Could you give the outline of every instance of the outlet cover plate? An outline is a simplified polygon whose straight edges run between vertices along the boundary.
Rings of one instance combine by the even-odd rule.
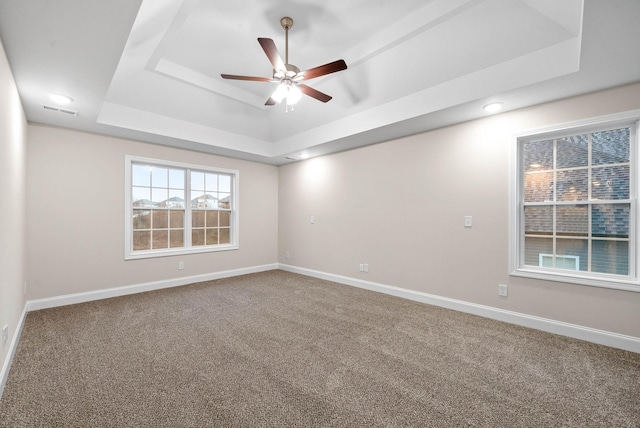
[[[499,284],[498,291],[499,296],[503,296],[504,297],[508,296],[508,286],[504,284]]]

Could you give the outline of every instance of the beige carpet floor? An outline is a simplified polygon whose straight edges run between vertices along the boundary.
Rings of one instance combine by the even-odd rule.
[[[0,426],[7,427],[421,427],[640,427],[640,355],[286,272],[273,271],[29,313],[0,404]]]

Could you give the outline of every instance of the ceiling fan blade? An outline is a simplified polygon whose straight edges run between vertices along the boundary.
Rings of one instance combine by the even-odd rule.
[[[269,82],[273,81],[273,79],[271,78],[263,77],[245,76],[239,75],[221,74],[221,77],[225,79],[240,80],[252,81]]]
[[[274,100],[274,99],[270,97],[265,103],[265,106],[272,106],[276,104],[278,103]]]
[[[272,65],[275,71],[286,70],[285,65],[277,49],[275,44],[272,39],[266,38],[257,38],[260,44]]]
[[[298,73],[304,76],[301,80],[307,80],[340,71],[347,69],[347,66],[344,60],[341,59],[336,61],[323,65]]]
[[[326,103],[332,99],[332,97],[308,86],[303,84],[299,84],[298,86],[302,93],[303,93],[322,102]]]

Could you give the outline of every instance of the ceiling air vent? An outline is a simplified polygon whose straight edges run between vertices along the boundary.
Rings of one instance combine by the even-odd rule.
[[[54,111],[67,114],[73,116],[78,116],[78,112],[76,111],[71,110],[54,106],[48,105],[43,105],[44,109],[52,111]]]

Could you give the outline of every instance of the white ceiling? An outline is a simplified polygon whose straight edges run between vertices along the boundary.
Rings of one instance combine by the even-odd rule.
[[[280,165],[305,153],[315,156],[391,139],[487,115],[480,107],[497,99],[510,110],[640,80],[640,25],[640,0],[354,0],[335,2],[311,0],[240,0],[224,2],[209,0],[1,0],[0,5],[0,33],[29,121],[37,122]],[[289,61],[303,70],[344,58],[349,69],[305,82],[310,86],[334,97],[326,104],[306,96],[288,113],[283,104],[270,107],[263,105],[275,88],[273,83],[223,80],[220,73],[271,77],[272,69],[256,37],[272,38],[284,58],[284,32],[279,23],[281,16],[291,16],[295,22],[289,33]],[[47,96],[52,92],[71,96],[75,101],[63,108],[79,112],[77,116],[45,109],[42,105],[56,105]]]

